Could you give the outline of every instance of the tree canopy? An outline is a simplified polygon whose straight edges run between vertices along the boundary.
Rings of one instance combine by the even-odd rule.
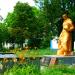
[[[69,15],[73,21],[74,23],[75,21],[75,1],[73,0],[34,0],[37,7],[34,7],[33,5],[33,7],[26,3],[17,2],[17,3],[14,7],[13,13],[12,11],[11,13],[9,12],[6,18],[3,23],[0,23],[0,36],[1,34],[0,38],[1,39],[0,42],[1,45],[4,41],[12,43],[17,43],[21,45],[22,46],[25,41],[25,39],[29,39],[33,40],[31,44],[34,45],[36,44],[34,43],[38,43],[35,45],[39,44],[37,45],[44,47],[50,46],[49,45],[50,40],[54,38],[55,36],[59,36],[60,33],[62,29],[62,21],[61,17],[64,12],[67,11],[68,11]]]

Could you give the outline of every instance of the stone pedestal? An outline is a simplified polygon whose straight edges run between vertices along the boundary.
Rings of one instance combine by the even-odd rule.
[[[44,62],[45,60],[44,64],[50,65],[55,64],[66,64],[70,65],[75,64],[75,56],[63,56],[51,55],[45,55],[42,57],[45,59]],[[47,62],[48,63],[46,63],[46,62]]]

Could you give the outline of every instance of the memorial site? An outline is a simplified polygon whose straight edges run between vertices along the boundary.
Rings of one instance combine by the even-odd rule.
[[[0,75],[75,75],[75,0],[0,0]]]

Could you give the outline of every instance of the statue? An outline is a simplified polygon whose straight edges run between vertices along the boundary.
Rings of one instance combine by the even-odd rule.
[[[73,31],[74,27],[74,26],[71,19],[69,18],[67,14],[65,14],[62,16],[63,20],[63,28],[61,33],[59,37],[58,44],[58,49],[60,50],[57,51],[57,55],[62,55],[66,56],[67,55],[71,55],[72,51],[72,37],[71,32]]]

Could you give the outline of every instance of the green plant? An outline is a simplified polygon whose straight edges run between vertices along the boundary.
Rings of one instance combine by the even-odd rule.
[[[38,75],[38,73],[39,73],[37,68],[35,67],[37,66],[31,65],[25,65],[21,64],[23,65],[15,65],[10,69],[9,70],[7,69],[8,70],[4,72],[4,75]]]
[[[49,67],[51,68],[47,67],[43,70],[42,69],[41,74],[46,75],[75,75],[75,72],[74,67],[70,67],[70,65],[55,65],[51,66]]]

